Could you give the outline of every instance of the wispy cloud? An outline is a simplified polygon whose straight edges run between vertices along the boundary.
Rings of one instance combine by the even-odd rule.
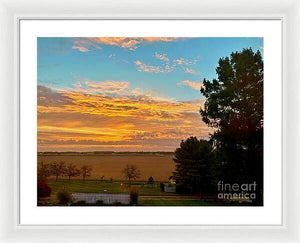
[[[140,46],[141,44],[145,44],[155,42],[169,42],[176,41],[180,38],[160,37],[141,37],[137,38],[119,37],[97,37],[93,38],[89,38],[92,40],[98,43],[106,45],[111,45],[116,46],[130,50],[134,50]]]
[[[138,87],[130,89],[130,82],[126,81],[115,81],[111,80],[103,81],[93,81],[86,78],[82,79],[73,73],[71,74],[78,80],[73,85],[75,89],[57,89],[51,88],[58,92],[67,92],[65,91],[74,92],[79,92],[83,94],[96,95],[104,95],[118,97],[126,97],[133,98],[137,99],[138,98],[156,101],[161,101],[174,102],[174,98],[167,98],[160,95],[158,91],[153,90],[149,91],[150,90],[144,90]]]
[[[190,60],[185,58],[181,58],[173,60],[173,62],[177,64],[178,65],[185,65],[187,66],[196,65],[200,59],[200,56],[198,56],[194,57],[194,58]]]
[[[113,54],[108,55],[108,58],[112,58],[116,56],[117,55],[113,53]]]
[[[86,47],[80,46],[72,46],[72,49],[76,49],[81,52],[88,52],[89,51]]]
[[[81,83],[79,82],[81,81],[78,81],[72,85],[77,89],[82,89],[83,88]]]
[[[100,50],[103,48],[100,45],[89,38],[85,38],[79,37],[81,38],[71,38],[69,39],[73,42],[72,49],[75,49],[81,52],[87,52],[95,50]]]
[[[138,67],[138,71],[142,72],[159,73],[163,73],[168,72],[167,70],[163,69],[159,66],[153,66],[145,64],[138,60],[138,61],[135,62],[136,66]]]
[[[142,72],[161,73],[167,73],[172,72],[176,70],[176,66],[181,66],[185,73],[193,74],[197,74],[199,73],[190,68],[186,68],[185,66],[190,66],[195,65],[199,61],[199,57],[198,56],[194,58],[191,60],[183,58],[175,59],[171,59],[165,54],[155,53],[154,55],[156,59],[163,61],[163,64],[159,65],[150,65],[143,63],[139,60],[134,62],[138,67],[138,71]]]
[[[160,60],[164,61],[169,62],[169,59],[166,54],[163,54],[155,53],[155,57]]]
[[[159,94],[158,92],[152,91],[145,91],[140,88],[135,88],[133,89],[128,91],[126,94],[127,95],[130,97],[146,100],[151,100],[159,102],[175,102],[173,98],[167,98],[160,95]]]
[[[177,40],[182,39],[184,38],[163,37],[131,37],[133,38],[127,37],[93,37],[89,38],[78,38],[74,40],[74,44],[75,43],[77,47],[83,47],[89,49],[88,47],[91,46],[95,49],[102,49],[101,45],[106,45],[115,46],[129,50],[133,51],[137,49],[139,47],[146,44],[156,42],[168,42],[179,41]]]
[[[194,74],[198,74],[196,71],[190,68],[185,68],[185,73]]]
[[[203,83],[199,82],[192,81],[188,80],[184,80],[182,81],[177,83],[178,86],[188,86],[192,88],[192,89],[199,90],[203,87]]]
[[[123,91],[127,89],[129,85],[129,82],[123,81],[110,81],[112,80],[106,81],[96,81],[98,82],[88,81],[88,80],[84,82],[87,86],[87,90],[90,91],[95,92],[99,92],[105,94],[119,94]]]

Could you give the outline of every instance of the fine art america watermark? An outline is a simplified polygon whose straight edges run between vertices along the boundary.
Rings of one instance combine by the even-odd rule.
[[[239,184],[237,183],[232,184],[230,183],[224,183],[223,181],[219,181],[218,184],[218,198],[221,199],[231,199],[229,200],[236,199],[252,200],[256,199],[256,194],[257,184],[255,181],[252,183]]]

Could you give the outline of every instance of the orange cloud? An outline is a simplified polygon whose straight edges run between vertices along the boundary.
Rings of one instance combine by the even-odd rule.
[[[162,150],[171,151],[177,147],[181,140],[189,136],[207,136],[210,129],[201,120],[199,113],[200,106],[203,105],[203,99],[190,101],[178,102],[145,94],[140,90],[124,95],[120,95],[111,97],[106,95],[94,93],[86,93],[82,91],[62,90],[56,90],[43,86],[38,86],[38,147],[39,151],[54,150],[65,150],[70,149],[80,151],[84,151],[88,149],[121,150],[143,151],[152,150]],[[98,83],[89,85],[98,86]]]
[[[81,52],[86,52],[94,50],[99,50],[103,48],[98,44],[92,40],[88,38],[71,38],[71,39],[74,44],[72,47],[72,49],[76,49]]]
[[[82,46],[72,46],[72,49],[76,49],[81,52],[87,52],[90,51],[86,48]]]
[[[169,42],[176,41],[180,38],[162,37],[140,37],[136,38],[120,37],[96,37],[92,38],[88,38],[91,40],[95,42],[100,44],[117,46],[123,48],[131,50],[135,50],[137,48],[142,44],[150,43],[155,42]]]
[[[192,89],[199,90],[203,87],[203,83],[199,82],[195,82],[188,80],[184,80],[176,84],[179,86],[188,86],[192,88]]]
[[[126,37],[92,37],[88,38],[72,38],[74,45],[71,49],[76,49],[82,52],[86,52],[92,50],[102,49],[101,45],[105,45],[118,46],[118,47],[133,51],[139,47],[144,44],[155,42],[169,42],[176,41],[184,38],[162,37],[134,37],[130,38]]]

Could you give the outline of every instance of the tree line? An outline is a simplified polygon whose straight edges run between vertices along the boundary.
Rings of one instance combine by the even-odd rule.
[[[260,51],[254,52],[249,48],[241,51],[231,53],[230,57],[220,58],[216,70],[218,79],[209,80],[203,79],[203,86],[200,91],[206,99],[204,106],[200,108],[200,112],[203,122],[213,129],[213,133],[209,135],[209,140],[199,140],[195,137],[191,137],[181,142],[180,148],[176,149],[174,161],[176,164],[174,175],[179,192],[186,193],[216,193],[216,186],[218,181],[224,181],[230,183],[247,183],[255,181],[258,184],[257,197],[258,204],[262,205],[263,191],[263,82],[263,61]]]
[[[66,164],[63,160],[59,162],[55,162],[49,163],[46,164],[42,162],[38,164],[38,180],[41,181],[46,181],[46,179],[50,176],[55,176],[56,180],[57,181],[60,176],[67,176],[69,181],[72,177],[76,177],[81,175],[83,180],[87,179],[85,178],[91,176],[92,168],[92,166],[86,165],[84,165],[79,168],[75,165],[71,163]]]

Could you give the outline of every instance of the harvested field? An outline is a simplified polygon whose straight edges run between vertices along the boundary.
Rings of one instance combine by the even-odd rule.
[[[168,177],[171,176],[175,168],[175,164],[172,159],[174,155],[168,154],[145,154],[134,153],[130,154],[103,154],[95,155],[91,154],[83,155],[75,154],[77,155],[38,155],[38,162],[50,163],[56,161],[63,161],[67,163],[71,163],[75,164],[79,168],[83,165],[89,165],[93,167],[92,175],[86,179],[100,179],[101,176],[104,176],[104,180],[109,180],[111,177],[114,180],[124,180],[121,170],[128,164],[132,164],[137,166],[141,173],[141,177],[137,180],[146,181],[151,175],[155,181],[168,181]]]

